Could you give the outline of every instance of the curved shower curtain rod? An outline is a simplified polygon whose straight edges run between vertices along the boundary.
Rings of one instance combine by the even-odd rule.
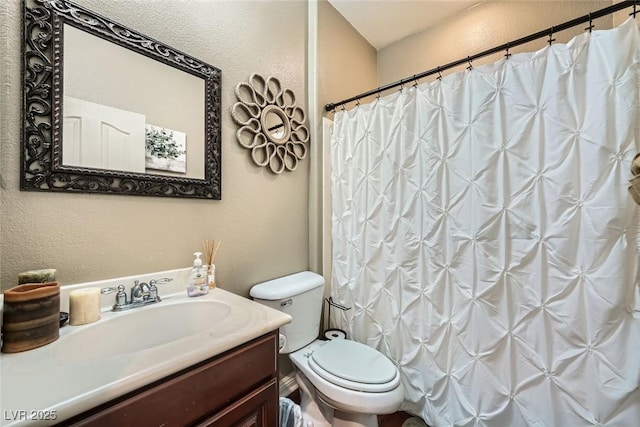
[[[605,16],[632,6],[634,11],[628,15],[635,17],[640,11],[636,8],[640,4],[640,0],[628,0],[616,4],[596,11],[583,16],[546,29],[508,43],[486,50],[482,52],[435,68],[385,85],[338,102],[330,103],[325,106],[325,110],[330,112],[334,110],[339,106],[373,95],[378,95],[382,92],[411,82],[416,83],[420,79],[435,74],[439,74],[438,79],[442,77],[441,72],[448,69],[467,63],[469,64],[468,69],[472,68],[471,61],[502,51],[506,51],[506,56],[510,56],[509,49],[544,37],[549,37],[548,43],[550,44],[554,41],[553,34],[573,27],[585,23],[589,23],[589,27],[584,29],[591,31],[593,28],[592,20]]]

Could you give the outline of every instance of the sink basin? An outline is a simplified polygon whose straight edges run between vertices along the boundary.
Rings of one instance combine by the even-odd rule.
[[[220,323],[232,311],[226,302],[215,300],[182,300],[178,302],[163,301],[157,304],[121,313],[109,313],[97,322],[83,327],[62,337],[53,352],[54,356],[62,361],[67,362],[101,359],[144,350],[171,342],[203,331]]]

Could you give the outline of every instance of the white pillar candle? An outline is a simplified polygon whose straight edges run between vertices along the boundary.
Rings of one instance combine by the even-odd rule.
[[[85,288],[71,291],[69,295],[69,311],[70,325],[81,325],[94,322],[100,319],[100,288]]]

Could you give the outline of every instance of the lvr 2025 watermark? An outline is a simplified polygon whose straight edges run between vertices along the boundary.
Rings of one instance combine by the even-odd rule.
[[[3,416],[4,420],[11,421],[34,420],[57,420],[57,410],[3,410]]]

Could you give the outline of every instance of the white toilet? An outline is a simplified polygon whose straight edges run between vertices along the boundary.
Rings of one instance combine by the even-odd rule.
[[[302,412],[306,423],[315,427],[335,427],[378,426],[377,415],[392,413],[398,410],[403,399],[403,392],[398,369],[387,357],[371,347],[346,339],[337,339],[326,341],[318,339],[324,289],[324,277],[311,272],[302,272],[254,285],[249,294],[256,301],[291,315],[294,320],[280,329],[280,353],[289,353],[296,370],[295,378],[300,388]]]

